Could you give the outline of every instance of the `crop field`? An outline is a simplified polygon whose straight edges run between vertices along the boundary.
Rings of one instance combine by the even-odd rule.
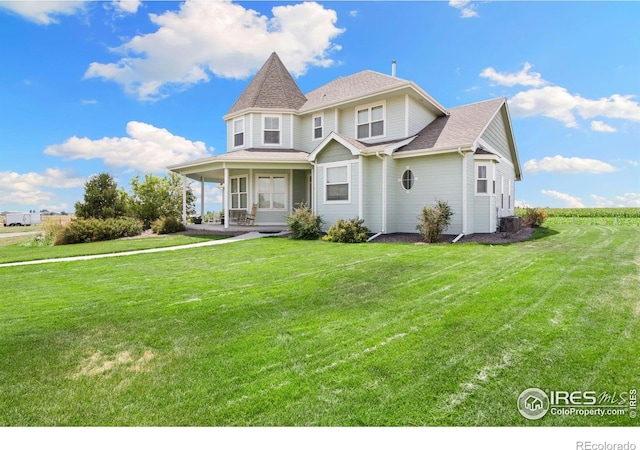
[[[385,244],[348,244],[268,238],[197,249],[96,260],[0,268],[0,426],[443,426],[638,426],[640,422],[629,414],[597,416],[548,414],[540,420],[527,420],[517,411],[517,398],[524,389],[626,393],[638,388],[637,358],[640,353],[640,225],[564,225],[539,228],[531,241],[508,245],[451,244],[435,245]]]

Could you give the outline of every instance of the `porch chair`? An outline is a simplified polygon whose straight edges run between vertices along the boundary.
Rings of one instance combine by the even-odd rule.
[[[241,225],[253,226],[254,224],[258,205],[253,203],[252,207],[251,212],[247,214],[243,214],[238,220],[238,224]]]
[[[213,212],[210,217],[207,223],[212,224],[221,224],[221,222],[220,213],[216,212]]]

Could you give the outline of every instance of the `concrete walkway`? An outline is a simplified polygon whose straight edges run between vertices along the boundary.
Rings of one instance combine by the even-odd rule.
[[[17,262],[0,264],[0,268],[5,267],[11,267],[51,263],[80,261],[105,258],[126,256],[150,253],[154,253],[204,247],[218,245],[270,236],[279,236],[287,234],[287,232],[282,232],[275,234],[265,234],[258,232],[250,232],[245,234],[229,238],[177,246],[148,249],[114,253],[79,256],[38,260]]]

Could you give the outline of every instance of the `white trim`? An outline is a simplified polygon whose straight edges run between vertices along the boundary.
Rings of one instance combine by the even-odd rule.
[[[289,183],[287,173],[256,173],[254,177],[256,182],[255,184],[256,200],[255,204],[258,204],[258,211],[274,212],[284,211],[284,212],[288,211],[289,207],[289,196],[287,192],[285,192],[285,203],[284,208],[261,208],[259,204],[259,187],[258,178],[269,178],[272,180],[274,178],[285,178],[285,184],[287,190]],[[271,196],[271,206],[273,206],[273,199]],[[271,190],[273,188],[273,184],[271,180]],[[268,194],[274,194],[273,190]]]
[[[201,197],[200,201],[201,205],[200,212],[201,218],[205,219],[204,218],[205,212],[205,184],[204,177],[201,177]]]
[[[229,196],[230,188],[229,190],[230,185],[229,180],[229,169],[224,165],[224,183],[223,198],[224,222],[224,228],[227,229],[229,228],[230,217],[229,214],[229,200],[230,200]]]
[[[328,136],[324,138],[322,142],[311,152],[307,158],[308,161],[314,161],[319,153],[333,140],[339,143],[349,150],[353,156],[358,156],[360,153],[359,149],[354,146],[339,135],[335,132],[331,132]]]
[[[448,153],[457,153],[460,151],[467,152],[471,151],[471,147],[444,147],[440,149],[424,149],[399,152],[393,153],[393,159],[399,159],[415,157],[424,156],[436,155]],[[408,139],[413,139],[416,137],[412,137]]]
[[[402,189],[404,190],[404,192],[408,194],[412,189],[414,185],[417,180],[413,171],[410,167],[411,166],[406,166],[402,171],[399,179],[398,180]],[[412,183],[410,188],[405,188],[403,181],[404,176],[406,172],[411,172],[412,178]]]
[[[245,117],[243,116],[237,119],[233,119],[231,122],[231,132],[232,148],[234,149],[245,148],[246,136]],[[236,134],[240,134],[242,133],[243,137],[242,144],[240,145],[235,145],[235,138]],[[242,131],[240,133],[236,133],[235,126],[236,122],[242,122]]]
[[[475,162],[474,169],[474,191],[476,196],[491,196],[492,187],[490,183],[492,179],[493,165],[488,162]],[[486,181],[486,192],[478,192],[478,181],[482,180]],[[486,169],[484,178],[478,178],[478,167],[485,167]]]
[[[382,205],[381,209],[382,215],[382,228],[381,232],[386,234],[387,228],[387,188],[388,190],[387,181],[387,157],[382,155]]]
[[[230,210],[248,210],[250,205],[249,198],[249,191],[250,187],[249,182],[249,176],[245,173],[229,176],[229,182],[228,186],[229,188]],[[238,195],[238,207],[233,209],[233,194],[234,194],[231,190],[232,182],[235,179],[239,180],[237,182],[238,192],[235,194]],[[247,204],[245,208],[242,208],[240,199],[243,192],[247,197]],[[245,177],[246,181],[246,191],[240,191],[240,179]]]
[[[289,197],[288,201],[289,207],[289,211],[291,211],[293,207],[293,169],[289,169],[289,188],[288,186],[289,192]]]
[[[409,136],[409,103],[410,103],[408,94],[405,94],[405,130],[404,134],[406,138],[407,137]]]
[[[358,160],[346,160],[348,161],[343,161],[320,164],[316,165],[323,169],[323,204],[333,205],[340,204],[352,204],[352,174],[351,165]],[[327,200],[327,168],[346,167],[347,169],[347,174],[348,196],[347,200]],[[335,183],[338,184],[345,184],[343,183]]]
[[[282,114],[262,114],[261,117],[261,134],[262,146],[271,147],[282,146],[283,138],[283,133]],[[279,135],[279,143],[265,143],[265,131],[278,131]],[[268,118],[278,118],[278,130],[273,129],[265,130],[265,120]]]
[[[373,103],[357,105],[354,109],[354,138],[361,141],[368,141],[385,138],[387,129],[387,121],[386,114],[387,110],[386,99]],[[373,109],[378,107],[382,107],[382,122],[383,130],[382,134],[374,136],[371,135],[371,126],[373,122],[371,115],[372,109]],[[358,135],[358,125],[365,125],[365,123],[369,125],[369,136],[360,138]],[[364,123],[359,124],[358,119],[358,111],[368,110],[368,121]]]
[[[319,113],[321,114],[316,114],[312,116],[311,121],[311,141],[317,141],[323,139],[325,135],[325,126],[324,113]],[[315,137],[315,132],[316,128],[320,128],[321,132],[321,133],[320,137]],[[315,124],[315,120],[316,118],[320,118],[321,122],[320,127],[316,127]]]

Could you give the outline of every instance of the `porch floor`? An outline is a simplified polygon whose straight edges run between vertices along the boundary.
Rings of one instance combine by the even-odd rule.
[[[222,224],[217,224],[203,223],[201,224],[186,224],[187,231],[191,230],[203,232],[209,231],[219,233],[231,232],[235,233],[242,232],[278,233],[289,230],[286,225],[259,225],[247,226],[231,224],[226,230]]]

